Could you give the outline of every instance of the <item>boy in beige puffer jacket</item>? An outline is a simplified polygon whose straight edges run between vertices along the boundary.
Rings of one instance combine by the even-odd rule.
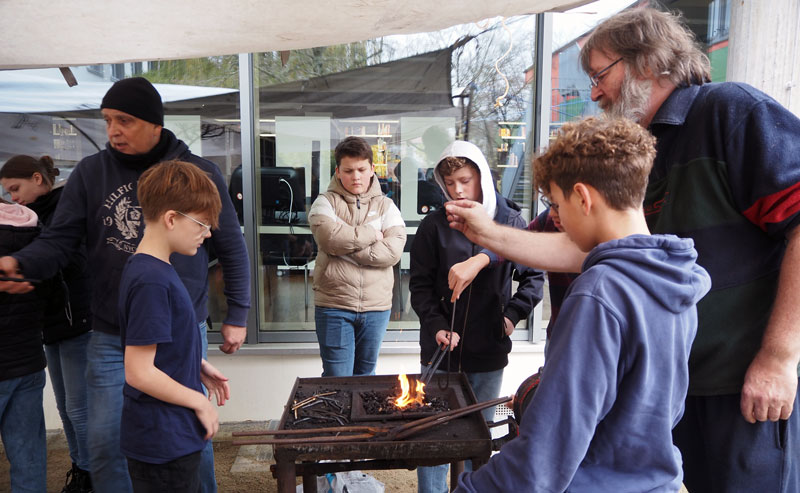
[[[319,249],[314,271],[315,311],[316,330],[323,364],[323,376],[374,375],[379,350],[389,320],[394,276],[392,267],[398,263],[406,240],[405,224],[396,205],[381,192],[372,161],[372,149],[366,141],[357,137],[348,137],[338,144],[335,150],[336,171],[326,193],[320,195],[314,202],[309,213],[309,223]]]

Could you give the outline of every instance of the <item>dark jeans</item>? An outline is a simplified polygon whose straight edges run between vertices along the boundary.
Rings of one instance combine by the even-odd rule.
[[[152,464],[139,461],[131,458],[127,458],[128,469],[134,492],[139,493],[173,492],[178,493],[196,493],[200,491],[200,483],[198,473],[201,457],[201,452],[199,451],[163,464]]]
[[[746,492],[793,493],[800,491],[800,464],[797,459],[800,453],[800,395],[796,395],[793,411],[789,419],[776,422],[760,422],[753,424],[746,422],[741,414],[740,405],[741,394],[713,396],[687,396],[685,414],[673,432],[674,443],[680,449],[683,459],[684,483],[689,492],[717,493]]]

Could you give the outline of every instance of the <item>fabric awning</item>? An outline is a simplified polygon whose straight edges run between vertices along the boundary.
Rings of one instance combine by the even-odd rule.
[[[381,36],[435,31],[452,26],[498,16],[511,16],[557,10],[561,11],[588,3],[590,0],[499,0],[492,2],[477,0],[407,0],[402,2],[386,0],[308,0],[301,2],[286,0],[228,0],[224,2],[208,0],[82,0],[75,2],[55,2],[47,0],[3,0],[0,4],[0,17],[6,21],[0,33],[0,69],[54,67],[150,60],[192,58],[215,55],[310,48],[364,40]]]

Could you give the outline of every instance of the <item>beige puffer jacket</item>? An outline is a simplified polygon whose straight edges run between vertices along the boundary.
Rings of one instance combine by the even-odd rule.
[[[377,178],[373,176],[368,191],[357,196],[345,190],[338,178],[334,175],[326,193],[317,197],[311,207],[308,220],[319,249],[314,270],[315,306],[342,309],[358,312],[389,310],[392,304],[393,274],[392,267],[399,262],[406,240],[405,225],[400,212],[391,199],[383,195]],[[381,231],[384,237],[378,241],[376,231]]]

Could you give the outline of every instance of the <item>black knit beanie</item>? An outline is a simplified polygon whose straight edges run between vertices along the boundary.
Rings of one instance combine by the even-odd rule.
[[[115,109],[157,125],[164,126],[164,114],[162,100],[156,89],[147,79],[140,77],[134,77],[116,81],[103,97],[101,108]]]

